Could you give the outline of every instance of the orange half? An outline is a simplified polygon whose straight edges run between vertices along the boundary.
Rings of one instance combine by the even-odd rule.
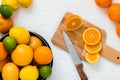
[[[90,63],[94,63],[98,62],[100,56],[99,53],[92,54],[90,53],[86,53],[85,57],[88,62]]]
[[[89,45],[93,45],[97,44],[100,40],[101,39],[101,35],[98,29],[96,28],[87,28],[83,33],[82,37],[84,42]]]
[[[80,28],[82,24],[82,20],[80,16],[76,15],[71,15],[73,16],[68,16],[70,17],[66,18],[65,22],[65,26],[66,30],[71,31],[72,31],[76,30]]]
[[[96,53],[100,51],[102,47],[102,45],[100,41],[99,43],[95,45],[91,45],[85,44],[85,50],[88,52],[94,54],[92,53]]]

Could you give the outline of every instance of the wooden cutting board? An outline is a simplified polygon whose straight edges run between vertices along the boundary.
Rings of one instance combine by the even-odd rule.
[[[93,24],[92,24],[89,22],[83,19],[83,23],[82,27],[77,30],[73,31],[69,31],[65,30],[64,22],[66,18],[73,14],[69,12],[67,12],[63,17],[63,18],[60,23],[58,27],[51,40],[53,44],[54,44],[59,47],[67,51],[68,51],[63,38],[63,31],[66,32],[69,37],[74,45],[74,47],[75,47],[79,57],[84,60],[85,60],[85,54],[86,52],[84,48],[84,43],[82,39],[82,34],[84,30],[90,27],[94,27],[98,29],[100,31],[102,38],[101,40],[102,44],[102,50],[100,51],[100,55],[111,61],[115,63],[120,64],[120,52],[119,52],[105,44],[106,34],[106,32],[104,30]]]

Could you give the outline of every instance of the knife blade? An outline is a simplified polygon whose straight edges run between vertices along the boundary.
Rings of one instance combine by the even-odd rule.
[[[82,61],[78,56],[74,46],[73,45],[70,39],[66,33],[64,32],[63,31],[63,36],[67,47],[70,54],[75,65],[80,77],[81,77],[81,80],[88,80],[87,76],[86,75],[83,70],[83,65]]]

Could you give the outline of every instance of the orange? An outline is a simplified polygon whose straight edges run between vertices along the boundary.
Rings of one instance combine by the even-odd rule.
[[[10,62],[6,64],[5,64],[2,70],[2,76],[3,80],[19,80],[19,69],[14,63]]]
[[[112,4],[112,0],[95,0],[96,5],[101,8],[107,8]]]
[[[109,18],[110,18],[111,21],[115,22],[119,22],[120,24],[120,3],[113,3],[108,9],[107,13]]]
[[[9,62],[10,62],[10,57],[6,57],[4,60],[0,61],[0,72],[2,72],[2,69],[5,64]]]
[[[82,24],[82,20],[80,16],[76,15],[71,15],[73,16],[68,16],[70,17],[66,18],[64,25],[65,23],[65,26],[66,30],[71,31],[72,31],[76,30],[80,28]]]
[[[102,47],[102,45],[100,41],[99,43],[95,45],[91,45],[85,44],[85,48],[87,52],[92,53],[96,53],[100,51]]]
[[[37,48],[34,53],[34,58],[35,62],[41,65],[49,64],[52,60],[52,54],[51,49],[46,46],[41,46]]]
[[[7,56],[8,54],[6,50],[3,45],[3,42],[0,42],[0,61],[4,60]]]
[[[100,40],[101,39],[101,35],[98,29],[96,28],[88,28],[83,32],[82,37],[84,42],[89,45],[93,45],[97,44]]]
[[[30,39],[29,43],[28,44],[33,50],[34,51],[37,47],[42,46],[42,42],[39,38],[35,36],[31,36]]]
[[[6,19],[1,16],[0,17],[0,32],[4,34],[5,33],[6,33],[11,29],[9,28],[13,27],[13,19],[11,17]]]
[[[11,55],[12,60],[16,65],[21,66],[25,66],[31,63],[33,58],[33,52],[31,48],[32,47],[28,47],[30,46],[23,44],[19,44],[21,45],[17,45],[17,46],[14,50]]]
[[[99,58],[99,53],[93,53],[95,54],[87,53],[85,55],[86,60],[90,63],[94,63],[98,62]]]
[[[119,23],[116,27],[116,32],[119,37],[120,37],[120,25]]]

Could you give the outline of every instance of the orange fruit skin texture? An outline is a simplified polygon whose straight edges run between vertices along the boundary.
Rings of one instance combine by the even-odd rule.
[[[0,17],[0,32],[4,34],[5,33],[6,33],[10,30],[11,26],[12,28],[14,23],[11,17],[6,19],[1,16]]]
[[[120,37],[120,25],[119,23],[116,27],[116,32],[119,37]]]
[[[4,60],[7,56],[8,54],[4,47],[2,42],[0,42],[0,61]]]
[[[112,4],[112,0],[95,0],[96,5],[101,8],[107,8]]]
[[[33,51],[40,46],[42,46],[42,42],[39,38],[35,36],[31,36],[30,39],[29,43],[28,44],[33,50]]]
[[[31,48],[27,45],[23,44],[19,44],[14,50],[11,55],[12,60],[16,65],[21,66],[25,66],[31,63],[33,59],[33,52]]]
[[[6,64],[5,64],[2,71],[2,76],[3,80],[18,80],[19,76],[19,69],[14,63],[10,62]]]
[[[113,3],[108,9],[107,13],[109,18],[110,18],[111,21],[120,23],[120,3]]]
[[[49,48],[45,46],[41,46],[37,48],[34,53],[34,58],[35,62],[41,65],[49,64],[52,60],[52,53],[50,49],[51,48]]]

